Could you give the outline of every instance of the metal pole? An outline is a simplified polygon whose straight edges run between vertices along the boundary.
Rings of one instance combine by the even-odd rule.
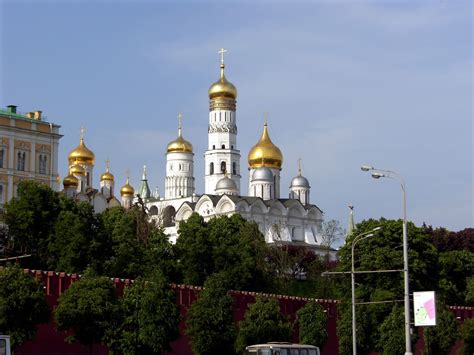
[[[355,244],[353,241],[352,246],[352,267],[351,277],[352,299],[352,333],[353,351],[353,355],[357,355],[357,351],[356,332],[356,311],[355,306],[356,308],[355,301],[355,276],[354,271],[355,273],[354,262],[354,248]]]
[[[410,310],[409,287],[409,275],[408,254],[407,223],[406,200],[406,190],[404,180],[400,176],[400,182],[402,190],[403,200],[403,247],[404,269],[404,299],[405,321],[405,330],[406,350],[405,355],[412,355],[411,341],[410,326]]]

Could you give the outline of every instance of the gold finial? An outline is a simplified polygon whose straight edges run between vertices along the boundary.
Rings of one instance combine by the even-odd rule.
[[[264,126],[267,126],[267,117],[268,113],[266,112],[264,112]]]
[[[83,140],[84,138],[85,128],[83,127],[81,127],[80,132],[80,139]]]
[[[105,160],[106,166],[106,171],[109,172],[110,168],[110,161],[108,158]]]
[[[298,173],[300,177],[301,175],[301,158],[299,158],[298,161]]]
[[[221,67],[224,66],[224,53],[228,52],[227,51],[226,49],[222,48],[217,52],[221,55]]]
[[[130,173],[130,169],[128,168],[125,173],[126,173],[127,180],[126,181],[127,185],[129,183]]]
[[[143,171],[142,180],[146,180],[147,178],[147,169],[145,164],[143,167]]]
[[[178,136],[181,137],[182,135],[182,114],[180,113],[178,113]]]

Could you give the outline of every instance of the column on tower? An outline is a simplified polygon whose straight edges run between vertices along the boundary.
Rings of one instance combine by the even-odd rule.
[[[193,165],[193,145],[182,137],[182,127],[181,123],[182,115],[179,113],[178,118],[179,122],[178,127],[178,137],[167,145],[166,161],[165,200],[192,196],[195,190],[194,184]]]
[[[237,192],[240,196],[240,152],[237,148],[236,102],[237,90],[235,86],[226,79],[224,72],[224,54],[226,50],[222,49],[218,52],[221,54],[220,75],[219,80],[211,85],[208,92],[209,96],[209,116],[208,139],[208,148],[205,153],[205,194],[216,194],[216,183],[226,175],[236,184]]]

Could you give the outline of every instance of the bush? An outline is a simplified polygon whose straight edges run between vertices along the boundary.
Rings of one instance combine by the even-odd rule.
[[[463,350],[466,354],[470,354],[474,353],[474,318],[466,319],[461,329],[461,337],[464,342],[464,345]]]
[[[445,308],[437,305],[437,325],[433,327],[424,327],[425,347],[424,354],[429,355],[438,355],[448,354],[450,349],[454,344],[459,335],[458,324],[453,314]]]
[[[313,302],[309,302],[297,312],[299,327],[299,339],[300,343],[305,344],[314,345],[323,348],[328,338],[327,328],[327,316],[322,306]]]
[[[244,320],[240,322],[236,344],[236,352],[244,355],[246,346],[254,344],[264,343],[272,341],[289,341],[292,328],[290,323],[280,312],[279,302],[275,299],[266,298],[258,295],[255,303],[249,306],[245,316]]]

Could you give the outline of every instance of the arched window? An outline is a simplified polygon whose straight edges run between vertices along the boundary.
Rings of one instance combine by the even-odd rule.
[[[236,166],[236,162],[233,162],[232,165],[232,173],[233,175],[237,175]]]
[[[0,168],[3,168],[4,160],[4,149],[0,149]]]
[[[47,172],[47,156],[42,154],[40,154],[39,159],[39,173],[42,174],[46,174]]]
[[[214,146],[213,144],[212,149],[215,149],[215,145]]]
[[[0,204],[3,204],[3,185],[0,185]]]
[[[223,161],[221,163],[221,173],[225,173],[227,171],[226,168],[226,163],[227,162]]]
[[[21,171],[19,170],[21,170],[21,165],[22,167],[21,163],[22,157],[21,152],[18,152],[17,157],[17,170]]]
[[[224,149],[225,149],[225,144],[222,144],[221,148]]]
[[[209,168],[210,171],[209,174],[212,175],[214,174],[214,164],[215,163],[211,162]]]
[[[24,151],[22,154],[22,171],[25,171],[26,159],[26,154]]]

